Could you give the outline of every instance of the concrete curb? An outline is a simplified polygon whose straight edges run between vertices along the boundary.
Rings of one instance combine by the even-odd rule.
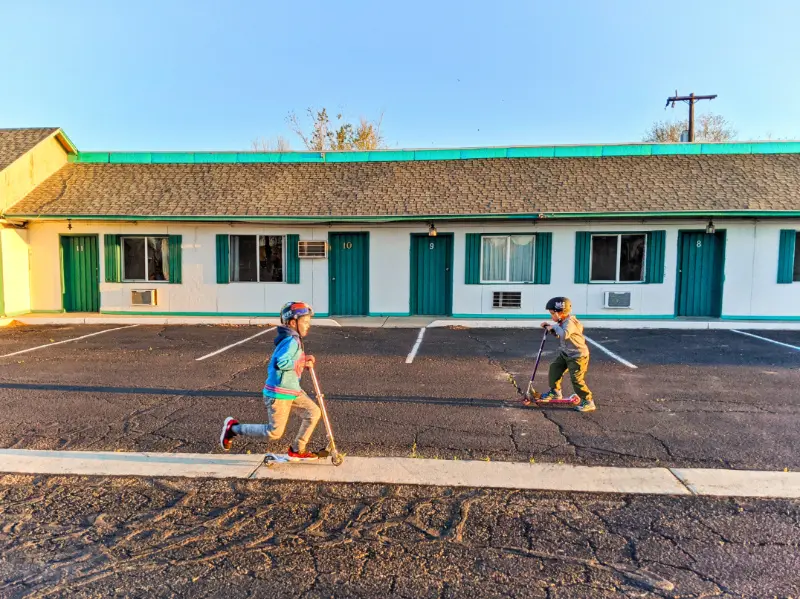
[[[280,319],[268,317],[175,317],[167,316],[45,315],[33,314],[0,320],[0,327],[10,324],[14,320],[29,325],[103,324],[114,325],[136,324],[145,325],[251,325],[276,326]],[[328,327],[383,328],[438,328],[455,327],[471,329],[537,329],[544,318],[515,320],[473,319],[443,319],[433,320],[417,317],[348,317],[340,319],[330,318],[314,318],[314,326]],[[752,321],[636,320],[587,320],[582,321],[586,329],[663,329],[686,330],[800,330],[800,321]]]
[[[277,318],[248,318],[226,317],[213,318],[199,317],[132,316],[128,317],[106,316],[75,317],[63,316],[49,316],[43,317],[36,315],[32,316],[19,316],[14,319],[18,322],[29,325],[61,325],[74,324],[101,325],[124,325],[128,324],[149,325],[243,325],[277,326],[281,321]],[[329,327],[339,327],[341,326],[335,319],[322,318],[314,320],[314,326]]]
[[[595,320],[587,319],[581,321],[585,329],[658,329],[691,330],[800,330],[800,321],[683,321],[661,320]],[[499,321],[495,320],[470,320],[448,319],[436,320],[429,324],[427,328],[458,327],[474,329],[531,329],[539,327],[544,318],[532,320]]]
[[[50,451],[15,449],[0,449],[0,472],[22,474],[262,479],[344,483],[368,483],[449,486],[576,492],[666,495],[727,496],[770,498],[800,498],[800,473],[679,468],[629,468],[508,462],[459,461],[387,457],[347,457],[343,466],[335,467],[328,462],[264,465],[262,454],[185,454],[118,452]]]

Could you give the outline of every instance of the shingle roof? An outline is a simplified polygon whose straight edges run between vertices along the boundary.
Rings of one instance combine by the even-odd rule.
[[[0,129],[0,171],[4,169],[22,155],[52,134],[58,130],[58,128],[21,128],[17,129]]]
[[[210,216],[443,216],[447,215],[755,210],[772,211],[800,211],[800,154],[637,156],[606,158],[576,158],[488,159],[437,161],[303,164],[67,164],[9,211],[7,215]]]

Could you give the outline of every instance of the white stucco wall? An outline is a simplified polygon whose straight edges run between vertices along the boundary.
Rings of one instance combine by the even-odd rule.
[[[4,280],[2,287],[4,312],[8,315],[15,315],[30,311],[31,307],[28,240],[28,230],[9,228],[0,228],[0,242],[2,246],[2,271]]]
[[[729,231],[727,244],[725,292],[723,302],[723,314],[727,316],[762,316],[781,315],[800,316],[800,282],[788,284],[777,284],[777,273],[780,229],[789,229],[800,230],[800,219],[792,221],[763,221],[756,223],[743,224]]]
[[[558,294],[571,297],[577,314],[599,317],[670,317],[674,315],[678,230],[704,229],[706,221],[641,222],[633,223],[590,223],[576,222],[502,225],[436,225],[440,233],[454,233],[453,314],[506,317],[542,315],[547,299]],[[217,233],[262,235],[296,233],[304,240],[327,240],[330,231],[368,231],[370,235],[370,314],[407,314],[409,310],[410,234],[426,232],[426,225],[384,225],[369,227],[293,227],[249,225],[143,223],[137,224],[76,223],[70,233],[99,234],[101,254],[101,310],[108,311],[251,314],[275,314],[287,300],[310,300],[318,313],[328,313],[328,260],[300,260],[300,284],[216,283],[215,237]],[[763,315],[765,302],[770,301],[772,315],[800,316],[800,283],[779,286],[776,281],[778,236],[780,228],[800,228],[800,222],[738,222],[717,222],[717,229],[727,231],[723,316],[745,317]],[[626,232],[666,230],[665,269],[664,284],[574,284],[575,230]],[[549,232],[553,233],[551,277],[550,285],[465,285],[465,233],[505,233],[509,232]],[[183,236],[183,285],[143,283],[104,283],[103,238],[102,234],[179,234]],[[32,223],[29,230],[31,269],[31,309],[36,310],[61,310],[59,234],[67,234],[66,223]],[[492,291],[515,290],[522,291],[522,310],[492,309]],[[631,291],[632,309],[616,310],[602,308],[604,291]],[[130,290],[140,288],[158,289],[158,307],[131,306]]]

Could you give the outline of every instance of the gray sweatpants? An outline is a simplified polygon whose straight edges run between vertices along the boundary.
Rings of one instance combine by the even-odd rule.
[[[232,427],[234,434],[250,437],[266,437],[272,440],[278,440],[283,436],[292,408],[299,410],[302,421],[297,434],[292,444],[294,450],[300,452],[304,451],[321,416],[321,411],[318,406],[307,394],[303,393],[293,400],[278,400],[271,398],[264,398],[268,416],[267,424],[239,424]]]

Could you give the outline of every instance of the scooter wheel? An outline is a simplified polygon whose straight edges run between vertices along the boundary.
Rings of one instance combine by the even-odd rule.
[[[333,465],[336,466],[340,466],[344,461],[344,456],[343,456],[337,452],[331,456],[331,460]]]

